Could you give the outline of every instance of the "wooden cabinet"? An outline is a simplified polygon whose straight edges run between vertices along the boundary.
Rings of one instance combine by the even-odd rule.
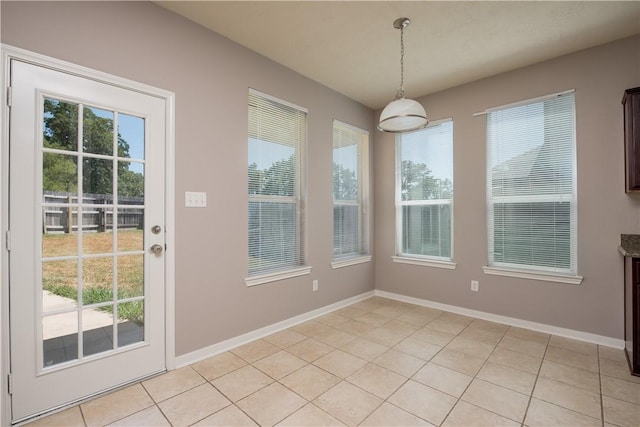
[[[625,321],[625,351],[632,375],[640,376],[640,258],[625,257],[625,311],[624,315]]]
[[[625,176],[626,192],[631,192],[640,191],[640,87],[631,89],[627,89],[624,94],[622,101],[624,114],[624,129],[625,151]]]

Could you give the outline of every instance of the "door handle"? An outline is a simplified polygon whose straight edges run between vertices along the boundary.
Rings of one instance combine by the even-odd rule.
[[[150,247],[150,251],[154,254],[156,255],[160,255],[162,253],[163,249],[162,245],[156,244],[155,244]]]

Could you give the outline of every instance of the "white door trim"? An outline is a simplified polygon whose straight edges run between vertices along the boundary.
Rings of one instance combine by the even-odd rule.
[[[11,404],[9,392],[10,357],[9,322],[9,290],[7,236],[9,207],[8,202],[9,181],[8,177],[9,129],[9,66],[11,59],[18,59],[35,65],[94,80],[103,83],[139,92],[164,99],[166,107],[165,111],[166,127],[165,159],[165,240],[167,249],[165,253],[165,346],[166,370],[175,370],[175,161],[175,130],[174,126],[175,112],[175,94],[172,92],[50,57],[0,43],[2,66],[0,70],[1,91],[0,106],[0,191],[2,195],[0,202],[0,239],[1,243],[0,272],[0,425],[11,425]]]

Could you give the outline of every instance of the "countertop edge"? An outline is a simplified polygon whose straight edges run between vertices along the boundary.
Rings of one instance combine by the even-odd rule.
[[[640,258],[640,252],[629,252],[628,250],[621,246],[618,246],[618,251],[622,256],[632,258]]]

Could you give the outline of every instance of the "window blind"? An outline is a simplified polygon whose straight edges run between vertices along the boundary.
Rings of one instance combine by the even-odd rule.
[[[248,146],[248,254],[249,276],[259,275],[304,265],[304,218],[302,204],[301,182],[302,178],[302,150],[306,141],[306,112],[300,108],[250,89],[249,95]]]
[[[576,274],[577,222],[575,126],[575,104],[573,92],[554,98],[491,112],[487,114],[487,145],[488,249],[490,266],[535,270],[554,273]]]
[[[435,123],[424,129],[399,135],[397,141],[397,183],[396,187],[398,251],[399,255],[421,256],[450,261],[453,257],[453,122],[449,120]]]
[[[339,121],[334,120],[333,125],[333,247],[334,259],[366,254],[366,209],[364,205],[367,190],[366,179],[363,173],[363,164],[368,161],[366,157],[368,138],[368,132]]]

